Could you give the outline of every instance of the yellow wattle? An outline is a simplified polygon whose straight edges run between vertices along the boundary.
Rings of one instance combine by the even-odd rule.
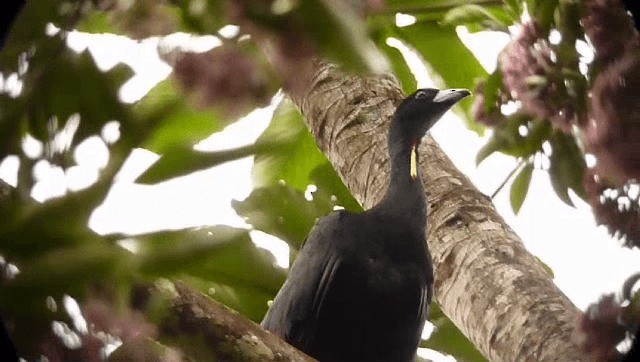
[[[410,161],[410,175],[413,180],[417,179],[418,174],[417,165],[417,151],[415,146],[412,146],[411,150]]]

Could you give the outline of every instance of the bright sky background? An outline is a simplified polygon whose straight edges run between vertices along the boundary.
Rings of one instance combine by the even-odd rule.
[[[579,308],[584,309],[604,292],[617,291],[628,276],[637,271],[640,251],[620,247],[618,242],[611,239],[603,227],[596,227],[589,206],[574,196],[575,209],[568,207],[556,197],[545,171],[536,170],[533,174],[530,190],[519,215],[513,215],[509,202],[509,184],[500,192],[494,201],[499,212],[522,239],[528,250],[549,265],[555,274],[554,281]],[[123,232],[140,233],[161,229],[220,224],[248,227],[229,205],[232,199],[244,199],[251,191],[251,158],[227,163],[211,169],[169,181],[156,186],[137,185],[132,181],[158,157],[144,150],[136,150],[125,166],[103,206],[96,210],[89,225],[99,233]],[[79,34],[71,34],[69,40],[72,47],[78,50],[84,49],[91,43],[90,49],[98,60],[99,66],[106,69],[121,61],[130,63],[137,75],[122,87],[121,97],[130,102],[137,100],[155,84],[169,75],[170,69],[157,55],[157,40],[137,42],[114,36],[101,37],[101,41]],[[479,166],[475,167],[475,157],[478,150],[486,141],[464,127],[464,123],[450,112],[432,129],[432,135],[461,171],[468,176],[483,193],[490,195],[516,165],[515,160],[495,153]],[[252,142],[268,125],[273,109],[269,108],[257,111],[204,141],[197,148],[204,150],[231,148]],[[464,41],[489,71],[494,69],[498,52],[508,41],[507,35],[494,33],[468,34],[463,28],[459,33]],[[42,177],[34,196],[40,199],[63,192],[67,182],[83,184],[82,177],[45,170],[40,170]],[[260,232],[252,232],[257,243],[274,247],[280,263],[287,264],[286,245],[273,237]],[[0,164],[0,178],[15,184],[16,159]],[[420,87],[432,86],[427,70],[418,66],[414,68]],[[98,158],[104,157],[105,151],[98,148],[85,147]],[[185,37],[177,35],[170,42],[184,43]]]

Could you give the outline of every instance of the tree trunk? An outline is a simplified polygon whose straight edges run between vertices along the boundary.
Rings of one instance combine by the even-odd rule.
[[[579,311],[555,285],[551,277],[534,257],[527,252],[519,238],[497,213],[490,199],[476,189],[467,177],[460,173],[431,137],[427,136],[420,149],[420,164],[424,177],[429,211],[427,237],[435,266],[435,295],[444,312],[490,361],[578,361],[586,359],[571,336]],[[385,192],[389,171],[386,138],[390,118],[403,95],[394,77],[387,76],[366,78],[346,75],[329,65],[320,64],[308,91],[294,98],[294,102],[300,107],[319,146],[327,156],[350,190],[366,209],[377,203]]]

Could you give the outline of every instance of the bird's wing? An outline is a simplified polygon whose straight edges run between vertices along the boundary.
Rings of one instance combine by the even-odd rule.
[[[308,236],[304,246],[293,265],[287,280],[277,295],[271,307],[261,324],[266,329],[280,336],[299,348],[305,346],[314,336],[317,318],[321,310],[326,296],[337,273],[340,268],[341,262],[337,255],[335,245],[335,238],[339,236],[342,225],[340,213],[333,213],[322,219],[315,225]]]
[[[433,284],[427,284],[425,287],[420,289],[420,303],[417,310],[417,316],[418,320],[422,320],[427,318],[429,313],[430,304],[432,299],[433,293]]]

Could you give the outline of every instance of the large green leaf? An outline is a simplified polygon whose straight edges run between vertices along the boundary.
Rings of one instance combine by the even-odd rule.
[[[105,73],[98,69],[92,57],[88,51],[78,54],[68,49],[58,51],[49,46],[38,49],[30,65],[41,72],[29,72],[25,80],[24,93],[29,99],[31,125],[30,130],[33,135],[43,141],[47,141],[49,122],[50,118],[55,116],[60,124],[61,129],[72,114],[79,113],[81,124],[75,136],[75,140],[82,140],[91,135],[99,134],[106,122],[113,120],[123,121],[128,118],[127,109],[119,100],[118,91],[121,85],[132,76],[133,72],[128,66],[121,64]]]
[[[398,33],[406,43],[412,46],[428,64],[433,71],[439,86],[444,88],[449,87],[473,89],[477,79],[487,76],[487,73],[472,53],[462,42],[457,35],[454,27],[446,26],[441,26],[433,22],[418,22],[413,25],[397,29]],[[463,108],[467,109],[468,105]]]
[[[549,31],[554,22],[554,15],[559,4],[559,0],[526,0],[528,12],[537,22],[541,29],[545,33]]]
[[[39,42],[48,40],[45,34],[45,30],[47,23],[59,24],[61,17],[58,11],[58,5],[59,1],[53,0],[43,0],[36,2],[27,2],[12,24],[9,36],[0,54],[0,71],[5,72],[7,74],[17,71],[19,66],[18,61],[18,57]]]
[[[550,158],[550,164],[549,173],[552,185],[559,198],[569,206],[574,206],[569,195],[568,190],[570,189],[576,193],[581,198],[585,199],[586,195],[582,181],[584,176],[584,172],[586,165],[584,158],[574,138],[559,131],[555,131],[551,139],[552,151]]]
[[[257,247],[250,239],[248,231],[244,230],[244,235],[226,243],[217,249],[216,253],[203,263],[188,265],[184,268],[184,273],[206,280],[228,285],[237,288],[247,288],[273,295],[277,292],[284,281],[286,276],[286,271],[276,265],[274,256],[267,250]],[[227,226],[220,226],[213,234],[219,233],[222,228],[233,229]]]
[[[454,356],[457,361],[466,362],[482,362],[487,360],[442,311],[436,303],[432,303],[430,312],[429,319],[435,326],[435,330],[431,335],[428,340],[422,342],[420,346],[424,348],[429,348]]]
[[[305,191],[309,185],[315,185],[318,189],[317,195],[323,195],[336,196],[334,203],[351,211],[357,211],[361,210],[359,203],[355,200],[324,154],[319,150],[300,113],[290,100],[285,99],[278,106],[268,127],[255,143],[257,147],[266,147],[256,154],[252,171],[254,187],[258,188],[278,185],[283,182],[299,191]]]
[[[468,4],[453,8],[446,13],[442,21],[442,24],[451,26],[464,25],[480,25],[483,30],[495,30],[508,31],[508,26],[514,22],[509,17],[502,8],[494,8],[490,10],[486,7],[474,4]]]
[[[310,178],[312,182],[318,189],[314,197],[320,197],[323,195],[330,195],[336,205],[343,207],[347,210],[353,212],[359,212],[363,210],[362,206],[358,202],[344,184],[336,173],[331,164],[327,162],[316,167],[311,173]]]
[[[417,81],[407,62],[402,54],[398,49],[387,44],[387,39],[394,37],[396,27],[392,19],[380,17],[374,18],[369,21],[373,39],[380,50],[384,52],[391,64],[391,67],[394,73],[400,82],[405,93],[409,94],[417,88]]]
[[[418,14],[445,11],[463,5],[470,4],[468,3],[481,4],[487,3],[491,4],[496,2],[492,0],[386,0],[387,12],[394,14],[398,12],[409,14]]]
[[[550,139],[553,129],[549,122],[538,120],[532,120],[527,114],[515,114],[506,118],[506,123],[497,128],[494,128],[494,132],[487,143],[478,152],[476,159],[476,164],[480,164],[485,159],[494,152],[498,151],[511,156],[519,158],[527,158],[542,150],[542,146],[545,141]],[[527,133],[523,136],[520,132],[521,127],[527,127]]]
[[[79,245],[96,236],[87,227],[89,218],[94,209],[102,202],[110,186],[110,176],[86,189],[68,194],[66,196],[49,200],[44,203],[38,203],[34,201],[23,201],[15,206],[11,219],[0,222],[0,253],[20,260],[37,256],[57,248]]]
[[[277,146],[266,144],[252,144],[245,146],[227,150],[212,152],[203,152],[197,151],[192,148],[178,147],[167,149],[163,155],[148,169],[135,181],[142,183],[149,184],[159,183],[175,177],[184,176],[194,172],[210,168],[223,163],[243,158],[262,152],[267,152]]]
[[[194,229],[160,232],[132,237],[136,242],[137,251],[136,258],[141,272],[149,276],[175,276],[190,281],[204,292],[256,321],[262,317],[267,307],[266,302],[273,297],[285,280],[286,271],[276,266],[274,257],[271,253],[256,246],[251,240],[247,230],[221,225]]]
[[[228,19],[220,15],[225,13],[227,5],[226,1],[222,0],[181,0],[179,1],[171,1],[179,6],[182,24],[181,25],[186,31],[201,34],[212,34],[228,23]]]
[[[72,115],[76,114],[80,115],[80,126],[74,135],[67,136],[77,143],[89,136],[99,134],[106,122],[114,120],[126,123],[129,117],[126,106],[118,100],[118,90],[125,81],[131,77],[132,71],[128,66],[121,64],[105,73],[98,69],[92,57],[88,51],[78,54],[67,48],[62,38],[54,37],[42,44],[35,51],[29,62],[29,71],[22,76],[23,86],[22,91],[15,100],[3,95],[0,100],[2,107],[0,111],[0,140],[6,137],[9,141],[0,146],[0,152],[7,151],[15,152],[15,142],[20,140],[25,132],[45,143],[51,140],[57,132],[63,128]]]
[[[366,72],[381,73],[387,70],[387,63],[385,57],[375,46],[369,37],[364,23],[356,12],[351,10],[349,6],[329,0],[305,0],[298,3],[300,13],[306,28],[325,57],[332,60],[350,70],[360,72]]]
[[[274,185],[283,180],[289,185],[303,191],[310,183],[310,174],[318,166],[328,162],[327,158],[319,150],[300,113],[290,100],[285,99],[278,106],[268,127],[258,139],[255,144],[277,144],[281,145],[272,151],[256,155],[252,172],[254,187],[260,187]]]
[[[322,217],[332,211],[334,204],[328,195],[319,189],[315,192],[311,201],[307,200],[303,192],[287,185],[280,184],[254,189],[247,199],[240,201],[233,201],[232,205],[238,214],[255,228],[283,239],[296,250],[300,248],[307,235],[318,218]]]
[[[191,147],[196,143],[216,132],[221,130],[224,125],[213,110],[198,110],[186,100],[185,96],[171,78],[156,85],[135,107],[135,114],[140,123],[144,125],[143,129],[146,133],[142,147],[157,153],[164,154],[178,147]]]
[[[511,187],[510,196],[510,202],[512,209],[515,214],[518,214],[522,206],[528,192],[529,187],[534,167],[533,168],[533,163],[527,163],[520,171],[514,180]]]
[[[232,285],[205,280],[189,275],[183,275],[180,279],[199,289],[212,298],[222,303],[257,323],[262,320],[268,308],[268,302],[273,299],[278,289],[268,292],[264,290],[238,285]]]
[[[87,287],[108,281],[118,284],[118,278],[129,274],[132,266],[130,257],[127,252],[115,246],[109,245],[95,238],[90,242],[76,246],[59,248],[34,259],[25,265],[20,265],[21,271],[14,279],[0,287],[0,310],[10,310],[13,316],[20,315],[32,318],[36,315],[45,316],[48,312],[45,306],[45,297],[52,296],[57,299],[64,294],[81,295],[85,292]]]
[[[410,26],[398,28],[397,32],[402,40],[416,50],[425,61],[432,72],[432,76],[438,87],[443,88],[462,88],[473,89],[478,79],[486,77],[487,73],[472,53],[461,41],[457,35],[454,27],[441,26],[433,22],[422,21]],[[463,100],[460,104],[469,128],[480,132],[481,128],[473,121],[470,109],[470,100]]]

